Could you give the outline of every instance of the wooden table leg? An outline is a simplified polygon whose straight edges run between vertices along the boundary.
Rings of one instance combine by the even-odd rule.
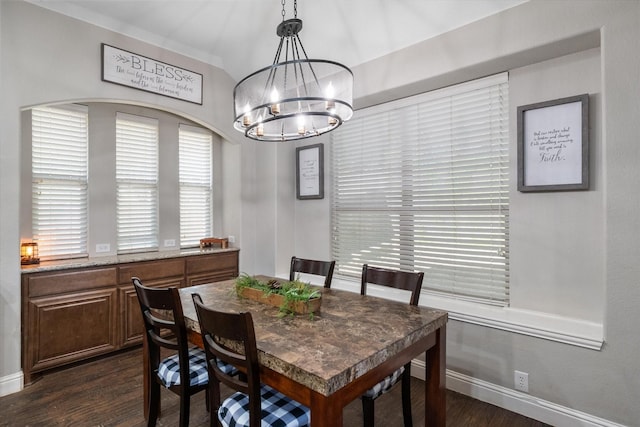
[[[425,383],[425,426],[430,426],[445,427],[446,423],[446,325],[444,325],[436,331],[436,344],[426,352],[426,373],[427,377]]]
[[[343,426],[343,408],[336,399],[334,395],[326,397],[316,392],[312,392],[310,409],[311,411],[311,427],[338,427]]]

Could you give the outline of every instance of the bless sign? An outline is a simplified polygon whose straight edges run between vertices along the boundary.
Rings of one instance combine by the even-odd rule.
[[[190,102],[202,105],[202,75],[194,72],[104,44],[102,44],[102,80]]]

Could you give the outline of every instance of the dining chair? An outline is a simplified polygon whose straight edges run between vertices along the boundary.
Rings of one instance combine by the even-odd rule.
[[[148,361],[149,399],[148,426],[155,426],[159,414],[160,392],[162,386],[180,396],[180,426],[187,427],[189,423],[190,397],[194,394],[204,390],[208,393],[208,375],[205,352],[201,349],[189,346],[181,302],[177,288],[155,288],[143,286],[138,277],[133,277],[132,281],[140,304],[146,337]],[[173,354],[161,360],[161,353],[166,354],[170,350]]]
[[[260,368],[253,320],[250,312],[231,313],[212,310],[204,305],[199,294],[195,293],[192,296],[198,319],[206,355],[210,381],[209,404],[210,408],[218,408],[216,417],[211,412],[210,421],[211,426],[258,427],[262,425],[282,427],[305,427],[310,425],[310,412],[309,408],[260,382]],[[234,377],[220,369],[220,362],[236,366],[241,374]],[[221,402],[220,383],[224,384],[236,392]]]
[[[333,273],[335,266],[335,261],[325,261],[305,259],[293,256],[291,260],[290,273],[289,280],[292,281],[295,279],[295,273],[306,273],[325,277],[324,286],[326,288],[330,288],[332,280]]]
[[[411,377],[411,361],[397,370],[370,389],[361,397],[362,400],[364,427],[374,427],[374,400],[391,390],[401,378],[402,386],[402,400],[404,427],[412,427],[412,422],[410,388]],[[423,272],[407,272],[374,267],[364,264],[361,277],[361,295],[366,295],[368,283],[409,291],[411,294],[409,304],[418,305],[424,274]]]

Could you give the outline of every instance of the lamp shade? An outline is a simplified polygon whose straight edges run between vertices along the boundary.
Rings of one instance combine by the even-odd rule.
[[[38,244],[34,242],[28,243],[22,243],[20,252],[21,256],[21,264],[24,265],[33,264],[37,264],[40,262],[38,248]]]

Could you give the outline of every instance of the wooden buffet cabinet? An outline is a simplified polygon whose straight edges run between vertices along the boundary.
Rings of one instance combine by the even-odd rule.
[[[131,280],[133,276],[139,277],[146,286],[161,287],[183,287],[229,279],[238,276],[238,249],[225,249],[220,251],[181,253],[169,256],[165,255],[162,259],[130,260],[126,256],[112,260],[84,266],[75,265],[31,268],[22,270],[22,366],[25,385],[31,383],[45,371],[95,356],[109,353],[141,343],[143,328],[139,305]]]

